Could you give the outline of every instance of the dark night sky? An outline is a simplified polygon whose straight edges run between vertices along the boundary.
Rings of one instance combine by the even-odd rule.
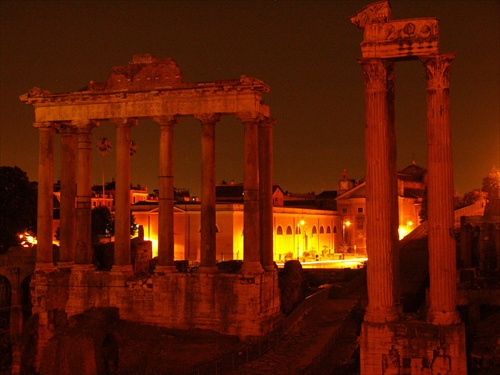
[[[34,108],[21,103],[18,97],[34,86],[56,93],[80,90],[91,81],[105,81],[112,66],[126,66],[134,54],[150,53],[156,56],[173,58],[182,70],[185,82],[199,82],[238,78],[242,75],[259,78],[272,88],[264,97],[278,123],[274,130],[274,181],[287,191],[300,192],[334,190],[344,168],[352,178],[363,178],[365,169],[363,140],[364,110],[362,74],[358,62],[363,32],[350,24],[349,18],[371,1],[25,1],[1,1],[0,5],[0,66],[1,70],[0,105],[0,165],[18,166],[27,172],[30,180],[37,180],[38,132],[31,126],[34,119]],[[436,17],[440,18],[440,52],[459,52],[451,70],[451,112],[455,188],[461,194],[481,186],[482,179],[494,165],[500,166],[499,104],[500,100],[499,1],[414,1],[392,0],[393,19]],[[415,160],[418,165],[426,166],[426,115],[424,70],[420,61],[397,63],[396,105],[399,169]],[[200,125],[192,118],[183,118],[175,128],[175,186],[191,189],[192,194],[199,194],[200,170]],[[217,181],[243,181],[243,126],[234,117],[225,116],[217,126]],[[157,188],[158,125],[148,121],[140,121],[131,136],[139,147],[132,161],[132,183]],[[114,128],[103,121],[93,134],[93,138],[107,137],[115,140]],[[100,155],[94,150],[93,183],[100,183]],[[114,176],[114,153],[106,155],[106,180]],[[59,137],[56,137],[56,179],[59,178]]]

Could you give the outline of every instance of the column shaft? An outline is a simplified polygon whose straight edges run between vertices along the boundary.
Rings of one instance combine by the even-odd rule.
[[[158,264],[155,270],[157,272],[172,272],[176,271],[174,263],[174,187],[173,140],[173,132],[174,126],[177,121],[174,117],[162,117],[153,119],[160,124],[159,166],[159,207],[158,230]]]
[[[131,126],[136,124],[136,120],[128,119],[115,119],[113,122],[116,126],[117,143],[116,154],[116,171],[115,194],[115,238],[114,261],[113,271],[128,273],[132,272],[131,258],[130,227],[130,166]]]
[[[368,303],[365,320],[371,322],[388,322],[397,320],[398,316],[394,306],[394,237],[393,232],[394,218],[393,195],[398,192],[393,187],[394,176],[392,176],[395,163],[395,155],[393,143],[392,129],[387,92],[388,77],[393,63],[388,61],[377,59],[360,59],[363,68],[365,87],[366,117],[365,138],[366,178],[366,242],[368,257],[367,277]]]
[[[259,192],[259,163],[258,118],[242,119],[244,127],[244,231],[244,258],[241,273],[260,273],[264,272],[261,264],[260,241]]]
[[[60,129],[61,139],[61,187],[60,210],[60,255],[58,265],[60,267],[68,267],[72,265],[74,261],[75,247],[75,234],[76,212],[75,204],[76,194],[76,165],[75,161],[76,155],[76,135],[73,127],[62,125]]]
[[[260,209],[260,242],[261,260],[263,268],[267,271],[274,271],[273,230],[273,199],[272,195],[273,191],[273,147],[272,128],[277,121],[267,119],[259,124],[259,187]]]
[[[396,136],[395,113],[395,63],[391,61],[386,62],[387,70],[387,92],[388,112],[389,126],[388,130],[389,136],[389,158],[388,160],[390,172],[391,194],[391,206],[392,210],[391,215],[392,254],[392,265],[394,293],[394,302],[396,307],[400,307],[400,292],[399,252],[398,248],[399,242],[399,205],[398,182],[397,159],[397,143]]]
[[[51,123],[36,123],[33,125],[39,129],[39,151],[38,174],[38,191],[37,224],[37,246],[36,269],[46,270],[50,270],[54,268],[53,261],[53,250],[52,246],[53,236],[53,187],[54,177],[53,154],[53,140],[54,130]]]
[[[216,114],[206,114],[195,117],[201,122],[201,145],[202,159],[201,182],[201,243],[200,266],[200,271],[205,272],[212,272],[216,271],[216,201],[215,186],[216,182],[215,143],[215,123],[220,120],[220,116]]]
[[[457,299],[456,284],[456,251],[453,230],[454,221],[452,159],[451,144],[449,87],[449,79],[451,64],[455,54],[447,54],[422,58],[424,65],[427,84],[427,132],[428,148],[427,162],[428,174],[427,197],[428,201],[429,253],[429,268],[430,284],[428,321],[433,324],[440,325],[456,324],[460,321],[456,308]]]
[[[93,123],[76,123],[77,128],[78,168],[77,173],[76,204],[76,228],[77,228],[75,240],[75,252],[74,261],[75,265],[82,265],[89,266],[92,262],[91,227],[91,177],[92,155],[92,135],[91,131]]]

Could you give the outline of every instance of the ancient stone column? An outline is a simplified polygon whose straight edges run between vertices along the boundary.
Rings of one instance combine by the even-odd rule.
[[[177,118],[163,116],[153,118],[160,126],[159,163],[159,204],[158,227],[158,264],[156,265],[155,272],[160,273],[171,272],[175,272],[176,268],[174,264],[174,175],[173,152],[173,132],[174,126],[177,122]]]
[[[259,123],[259,186],[260,208],[260,243],[261,259],[262,265],[265,271],[274,271],[273,230],[273,199],[272,195],[273,191],[273,147],[272,128],[278,122],[272,119],[266,119]]]
[[[53,237],[53,190],[54,176],[53,153],[53,139],[54,133],[53,124],[49,122],[43,122],[32,125],[39,130],[39,151],[38,174],[38,195],[37,218],[37,251],[35,271],[42,271],[47,272],[54,269],[53,258],[53,249],[52,245]]]
[[[115,193],[115,243],[113,272],[120,272],[126,274],[133,273],[131,262],[130,223],[130,165],[131,127],[137,124],[137,120],[125,118],[115,119],[111,121],[116,127],[117,142],[116,153],[116,170]]]
[[[243,232],[244,236],[244,257],[241,272],[246,273],[258,274],[264,272],[261,264],[260,241],[259,198],[259,118],[245,117],[245,115],[237,114],[244,126],[244,228]]]
[[[61,175],[60,220],[60,254],[58,264],[58,268],[67,268],[72,266],[74,262],[75,246],[75,237],[76,209],[75,205],[76,193],[76,165],[75,161],[76,155],[76,133],[74,127],[67,124],[61,124],[58,131],[61,135]]]
[[[202,136],[201,142],[202,160],[201,183],[201,237],[200,272],[216,272],[216,200],[215,187],[216,183],[215,156],[215,123],[220,120],[220,115],[216,114],[201,114],[194,117],[201,122],[201,130]]]
[[[427,85],[427,138],[428,142],[427,159],[428,179],[427,188],[428,210],[428,219],[429,275],[430,279],[428,320],[431,324],[440,325],[458,324],[460,320],[456,308],[457,299],[456,284],[456,255],[455,240],[453,234],[454,219],[452,162],[450,116],[449,82],[451,63],[456,54],[451,53],[426,57],[421,59],[424,65]]]
[[[389,157],[388,161],[390,170],[391,181],[391,206],[392,210],[391,215],[392,253],[392,257],[394,296],[394,304],[397,309],[401,308],[400,301],[401,294],[400,287],[399,258],[399,252],[398,248],[399,242],[399,202],[397,168],[397,144],[395,118],[395,83],[396,79],[395,70],[395,63],[386,59],[387,73],[387,92],[388,112],[389,126],[388,130],[389,136]]]
[[[72,122],[76,127],[77,135],[78,161],[77,178],[76,201],[76,229],[74,263],[76,268],[92,268],[91,224],[91,188],[92,182],[91,178],[92,156],[92,129],[96,124],[95,122],[83,121],[81,122]]]
[[[393,226],[394,220],[393,195],[398,191],[393,188],[393,177],[395,161],[390,158],[395,158],[391,130],[391,116],[389,112],[388,91],[388,77],[391,73],[394,64],[388,60],[364,58],[359,60],[363,70],[365,89],[366,119],[365,136],[366,178],[366,242],[368,257],[367,275],[368,303],[365,316],[365,321],[375,323],[391,322],[398,319],[398,315],[394,305],[394,243]]]

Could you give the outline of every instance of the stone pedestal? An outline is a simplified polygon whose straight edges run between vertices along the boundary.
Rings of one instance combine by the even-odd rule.
[[[449,326],[436,326],[416,321],[410,321],[385,324],[363,322],[360,340],[360,370],[363,375],[383,375],[396,374],[419,375],[463,375],[467,374],[465,338],[465,325]]]

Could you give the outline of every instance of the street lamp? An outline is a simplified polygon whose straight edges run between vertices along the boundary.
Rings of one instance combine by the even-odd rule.
[[[342,228],[343,232],[343,244],[344,246],[347,245],[346,230],[346,228],[350,227],[351,224],[349,220],[348,219],[344,219]]]

